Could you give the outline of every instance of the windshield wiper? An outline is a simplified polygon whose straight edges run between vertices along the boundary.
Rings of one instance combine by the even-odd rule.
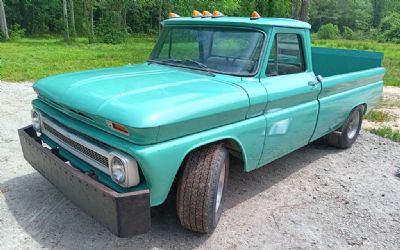
[[[181,63],[184,61],[179,59],[168,58],[168,59],[157,60],[151,59],[147,60],[149,64],[154,63],[166,63],[170,62],[175,63]]]
[[[190,59],[179,59],[170,58],[166,59],[158,60],[153,60],[151,59],[147,61],[150,63],[154,63],[152,62],[159,63],[172,63],[176,64],[177,63],[181,65],[186,65],[184,64],[190,63],[194,64],[198,66],[202,69],[203,69],[207,72],[213,76],[215,76],[215,75],[208,66],[200,62]],[[194,68],[190,67],[188,67],[192,69]]]
[[[208,66],[200,62],[190,59],[186,59],[182,60],[185,62],[189,62],[195,64],[205,70],[210,74],[213,76],[215,76],[215,75]]]

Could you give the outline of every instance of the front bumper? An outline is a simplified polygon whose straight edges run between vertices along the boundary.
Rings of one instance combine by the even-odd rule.
[[[118,193],[100,183],[88,175],[85,174],[64,162],[56,153],[42,146],[41,141],[32,127],[32,125],[18,130],[20,141],[25,159],[40,173],[70,200],[88,214],[93,217],[116,235],[120,237],[128,237],[149,231],[151,222],[150,209],[150,195],[148,190],[143,190],[125,193]]]

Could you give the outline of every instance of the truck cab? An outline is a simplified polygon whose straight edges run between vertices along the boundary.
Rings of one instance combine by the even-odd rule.
[[[32,103],[32,125],[19,130],[23,152],[28,162],[70,199],[90,215],[94,217],[119,236],[129,236],[148,231],[150,226],[150,207],[162,204],[177,182],[177,214],[182,225],[192,231],[209,233],[214,230],[223,211],[223,202],[228,178],[230,157],[242,159],[244,171],[252,171],[321,137],[337,148],[349,148],[355,142],[361,127],[363,115],[376,105],[382,93],[383,83],[382,53],[311,47],[310,24],[292,19],[252,17],[227,17],[216,10],[213,14],[194,12],[193,17],[180,17],[175,14],[163,22],[163,30],[147,62],[143,64],[62,74],[39,80],[33,87],[38,96]]]

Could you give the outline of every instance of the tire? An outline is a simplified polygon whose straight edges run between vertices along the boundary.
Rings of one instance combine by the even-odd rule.
[[[229,168],[229,154],[222,143],[218,143],[205,146],[195,150],[189,154],[178,182],[177,195],[177,213],[182,226],[189,230],[202,233],[209,233],[213,232],[217,225],[222,213],[224,194],[227,184]],[[221,183],[221,177],[224,182]]]
[[[346,149],[351,147],[356,140],[358,136],[361,129],[362,122],[364,110],[364,106],[359,106],[352,110],[352,111],[341,128],[340,129],[329,134],[325,138],[329,145],[342,149]]]

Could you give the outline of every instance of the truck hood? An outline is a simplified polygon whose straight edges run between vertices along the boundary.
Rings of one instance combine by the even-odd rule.
[[[128,127],[131,139],[138,144],[154,143],[245,119],[249,104],[247,93],[240,87],[219,76],[214,77],[206,73],[166,66],[141,64],[121,67],[86,71],[52,76],[38,81],[33,87],[41,98],[57,107],[61,107],[90,118],[99,126],[107,130],[106,120],[110,120]],[[232,77],[229,81],[239,80]]]

